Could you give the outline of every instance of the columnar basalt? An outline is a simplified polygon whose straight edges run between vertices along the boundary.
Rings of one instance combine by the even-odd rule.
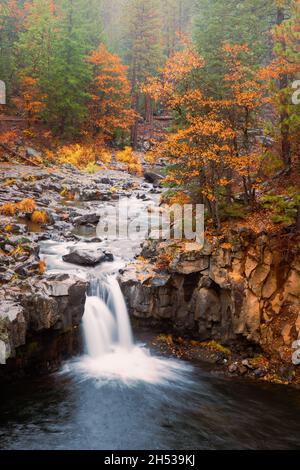
[[[192,243],[156,242],[148,242],[143,246],[142,258],[121,275],[120,280],[132,316],[147,321],[167,324],[176,330],[183,331],[202,341],[214,339],[223,343],[247,339],[250,343],[260,346],[266,353],[279,356],[281,360],[291,363],[292,343],[300,337],[300,258],[299,235],[286,233],[274,236],[263,234],[256,235],[252,231],[243,229],[239,231],[232,231],[224,242],[213,240],[202,247]],[[162,270],[159,259],[163,256],[171,260],[169,265]]]

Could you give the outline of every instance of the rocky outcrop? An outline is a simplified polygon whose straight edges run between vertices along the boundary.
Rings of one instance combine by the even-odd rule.
[[[45,365],[50,368],[52,363],[56,362],[63,358],[66,347],[69,348],[83,316],[87,287],[86,283],[74,276],[64,275],[54,275],[42,278],[32,278],[19,289],[15,288],[12,292],[3,292],[0,307],[0,364],[7,364],[5,368],[0,367],[0,374],[13,369],[23,369],[34,364],[42,369]]]
[[[293,342],[300,338],[300,256],[299,235],[283,234],[271,237],[264,234],[257,235],[250,231],[244,229],[240,231],[232,231],[222,243],[215,240],[202,247],[194,244],[154,243],[148,242],[143,248],[142,255],[149,260],[135,263],[135,273],[131,267],[121,275],[120,281],[133,317],[159,323],[166,322],[177,330],[184,331],[201,341],[213,339],[225,343],[232,341],[245,340],[260,347],[267,354],[279,356],[280,360],[291,363]],[[171,260],[168,267],[162,270],[159,261],[162,256]]]

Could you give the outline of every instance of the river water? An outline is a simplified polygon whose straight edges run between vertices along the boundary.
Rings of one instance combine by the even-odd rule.
[[[124,263],[124,252],[133,252],[136,248],[132,242],[130,249],[117,240],[109,245],[115,256],[115,261],[95,269],[82,269],[62,262],[62,255],[68,252],[73,245],[47,242],[40,249],[50,273],[72,272],[89,279],[90,283],[83,322],[83,331],[85,339],[85,354],[64,364],[60,372],[43,378],[26,379],[20,384],[0,386],[0,449],[69,450],[133,450],[248,449],[300,449],[300,392],[275,385],[250,383],[236,379],[220,378],[204,365],[200,367],[181,361],[160,357],[150,352],[146,345],[133,338],[126,306],[115,274]],[[100,245],[80,243],[78,247],[92,250]]]
[[[229,379],[217,378],[203,368],[196,368],[187,364],[156,358],[160,363],[160,372],[149,381],[140,377],[130,381],[115,377],[94,377],[80,370],[80,361],[67,364],[63,371],[45,378],[25,381],[22,385],[10,386],[0,389],[0,446],[4,449],[103,449],[108,450],[165,449],[300,449],[300,393],[278,386],[247,383]]]

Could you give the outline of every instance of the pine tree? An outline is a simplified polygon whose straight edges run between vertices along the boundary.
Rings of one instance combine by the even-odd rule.
[[[125,61],[129,67],[129,76],[131,85],[132,101],[133,110],[137,113],[140,111],[140,88],[148,76],[156,71],[162,60],[161,27],[159,12],[159,5],[158,0],[128,0],[128,5],[126,9],[126,16],[123,20],[125,25],[125,30],[126,34],[124,42],[124,47],[126,48]],[[132,144],[135,149],[137,143],[137,119],[132,129]],[[146,111],[146,118],[151,112],[151,105],[149,101],[149,97],[146,96],[146,101],[145,105]]]
[[[10,104],[10,99],[15,87],[16,82],[15,78],[17,69],[17,64],[15,60],[14,49],[15,43],[17,42],[24,16],[23,1],[11,0],[2,0],[0,7],[0,80],[4,81],[6,85],[7,99],[7,103]]]
[[[241,1],[231,0],[197,0],[194,24],[194,38],[199,52],[203,57],[206,63],[206,67],[202,79],[208,94],[218,97],[223,97],[223,78],[225,71],[222,52],[222,47],[224,43],[240,44],[248,44],[252,55],[249,58],[252,64],[263,64],[267,59],[271,57],[272,45],[268,32],[272,26],[276,23],[276,8],[274,8],[274,0],[245,0]]]

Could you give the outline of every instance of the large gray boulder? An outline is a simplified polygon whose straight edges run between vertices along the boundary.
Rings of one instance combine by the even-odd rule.
[[[111,262],[115,259],[112,254],[102,250],[92,251],[76,249],[77,250],[72,251],[68,254],[63,256],[63,261],[73,264],[81,266],[89,267],[93,267],[102,263],[107,262]]]

